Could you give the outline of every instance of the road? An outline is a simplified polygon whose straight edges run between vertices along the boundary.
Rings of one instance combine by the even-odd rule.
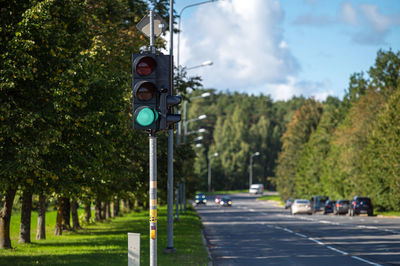
[[[255,197],[245,193],[232,195],[233,207],[221,207],[214,203],[213,198],[209,198],[206,206],[198,206],[197,210],[204,226],[204,232],[210,254],[214,265],[345,265],[400,265],[400,218],[385,218],[362,216],[353,217],[316,214],[317,215],[301,215],[291,216],[287,210],[272,201],[257,201]]]

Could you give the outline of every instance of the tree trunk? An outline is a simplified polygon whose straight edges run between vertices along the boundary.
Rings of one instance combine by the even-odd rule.
[[[128,207],[129,211],[132,211],[134,207],[134,205],[132,201],[133,200],[128,200]]]
[[[62,235],[62,223],[63,219],[62,214],[62,209],[63,203],[62,205],[63,200],[62,197],[59,197],[58,199],[57,216],[56,221],[55,234],[56,236],[61,235]]]
[[[120,200],[118,197],[113,203],[113,217],[117,217],[119,215],[120,211]]]
[[[98,199],[96,199],[95,206],[95,221],[101,221],[102,217],[101,216],[101,201]]]
[[[71,220],[70,214],[71,208],[70,203],[70,199],[66,197],[63,197],[62,204],[62,211],[63,225],[62,223],[63,230],[67,230],[67,231],[71,230],[70,220]]]
[[[5,200],[3,204],[2,208],[0,212],[0,249],[10,249],[12,248],[10,236],[10,223],[12,211],[12,208],[16,192],[16,189],[8,189],[5,196]]]
[[[111,206],[110,201],[106,201],[108,202],[105,202],[105,219],[110,219],[111,217]]]
[[[91,214],[91,203],[90,201],[86,203],[85,206],[85,219],[86,223],[89,223],[90,222]]]
[[[46,239],[45,231],[45,227],[46,207],[46,196],[44,195],[40,195],[39,197],[38,208],[38,212],[37,229],[36,240],[42,240]]]
[[[71,202],[71,211],[73,227],[73,230],[77,230],[82,229],[79,223],[78,211],[79,205],[76,199]]]
[[[23,193],[22,199],[21,216],[20,231],[18,243],[31,243],[30,237],[31,229],[31,221],[32,201],[32,192],[28,190],[24,190]]]
[[[126,212],[128,209],[128,201],[125,199],[123,199],[122,203],[124,212]]]

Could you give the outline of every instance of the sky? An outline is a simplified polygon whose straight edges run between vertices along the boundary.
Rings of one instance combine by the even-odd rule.
[[[181,65],[188,68],[199,65],[208,60],[212,60],[214,65],[188,70],[188,76],[201,75],[204,88],[213,88],[219,91],[237,92],[258,95],[269,95],[275,100],[286,100],[296,96],[314,97],[319,100],[323,100],[329,95],[342,98],[347,88],[350,75],[362,71],[366,72],[373,65],[378,51],[391,49],[396,52],[400,49],[400,0],[351,0],[347,1],[329,0],[220,0],[214,2],[187,8],[182,12],[179,56]],[[203,1],[176,0],[174,6],[178,13],[186,6]],[[174,56],[177,60],[177,33],[174,39]]]

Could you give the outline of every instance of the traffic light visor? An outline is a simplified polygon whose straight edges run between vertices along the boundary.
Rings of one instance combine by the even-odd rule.
[[[152,124],[158,118],[158,114],[154,112],[151,108],[145,107],[141,109],[140,109],[136,117],[136,121],[139,125],[144,126],[148,126]]]
[[[157,65],[155,60],[151,57],[147,56],[144,56],[139,59],[135,67],[135,71],[138,75],[142,76],[146,76],[151,74],[155,69]]]
[[[135,90],[136,98],[140,100],[141,101],[148,101],[153,98],[154,95],[156,91],[156,88],[154,84],[150,82],[141,82],[140,84],[139,82],[138,88]]]

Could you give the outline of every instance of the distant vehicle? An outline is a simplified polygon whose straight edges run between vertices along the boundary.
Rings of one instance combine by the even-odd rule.
[[[330,199],[329,198],[328,196],[312,196],[311,201],[310,199],[313,211],[314,212],[322,211],[325,205],[325,202]]]
[[[350,201],[348,200],[343,200],[341,199],[337,201],[334,208],[334,214],[347,214],[349,210],[350,206]]]
[[[216,204],[219,204],[221,200],[222,197],[220,195],[216,195],[215,198],[215,200],[214,200]]]
[[[324,214],[332,213],[334,212],[334,208],[336,203],[336,201],[327,200],[325,203],[324,212]]]
[[[285,209],[286,209],[290,208],[293,202],[293,199],[290,199],[290,198],[286,200],[285,203]]]
[[[263,184],[253,184],[250,186],[249,193],[252,194],[260,194],[262,195],[264,191],[264,187]]]
[[[373,214],[373,206],[371,201],[369,197],[361,197],[355,196],[353,202],[352,200],[352,204],[349,209],[349,215],[352,216],[362,214],[367,214],[368,216],[372,216]]]
[[[231,207],[232,205],[232,201],[230,197],[228,196],[223,196],[221,199],[220,203],[218,203],[222,206]]]
[[[310,201],[306,199],[297,199],[292,203],[291,208],[291,213],[292,215],[299,214],[304,213],[302,214],[307,214],[311,215],[313,213]]]
[[[202,193],[197,193],[195,197],[195,201],[196,205],[202,204],[206,205],[207,202],[206,195],[205,195]]]

